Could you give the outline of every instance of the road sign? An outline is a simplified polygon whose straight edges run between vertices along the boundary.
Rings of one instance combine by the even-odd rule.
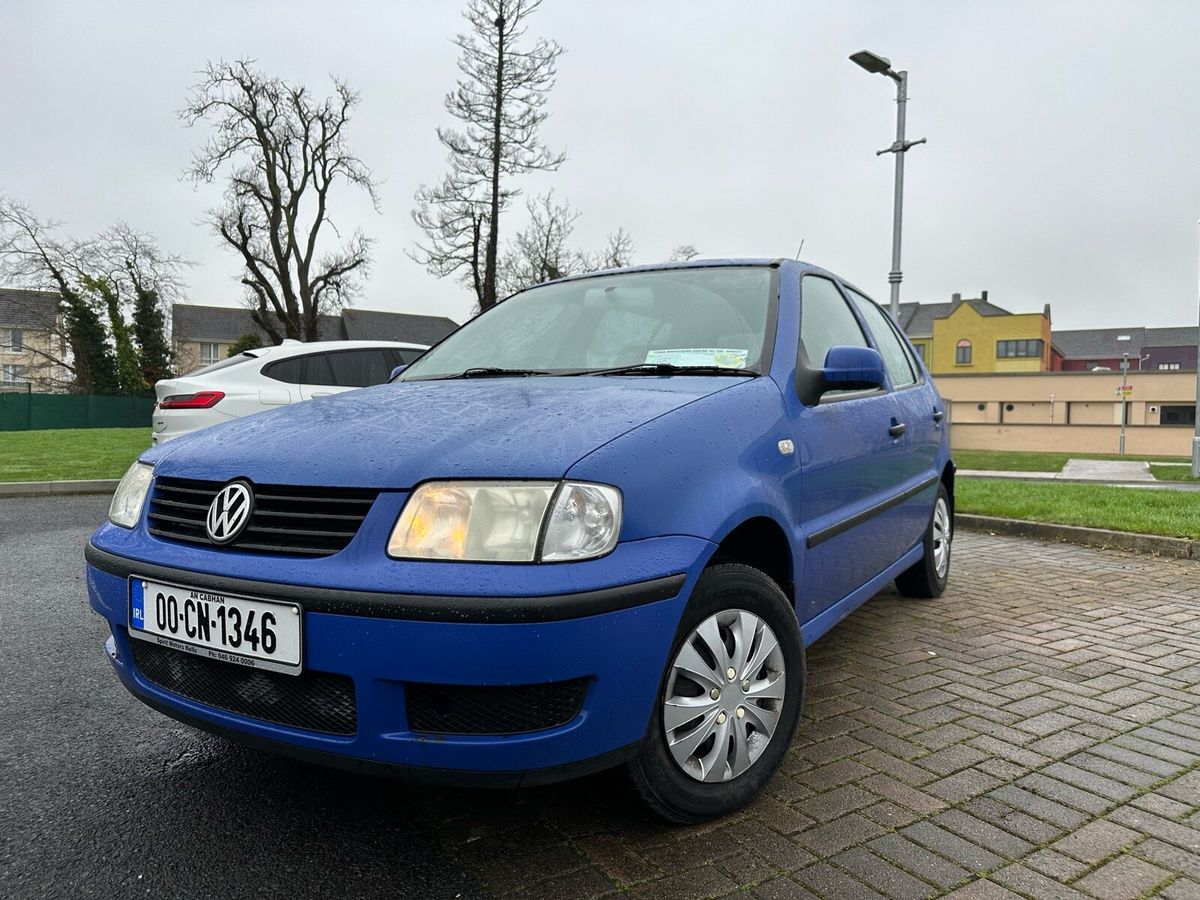
[[[1120,398],[1127,400],[1131,398],[1133,394],[1133,385],[1122,385],[1117,388],[1116,395]]]

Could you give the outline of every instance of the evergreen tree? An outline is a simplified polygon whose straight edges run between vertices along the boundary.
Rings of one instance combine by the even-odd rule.
[[[152,388],[157,381],[171,376],[172,355],[166,334],[165,317],[157,290],[135,282],[135,300],[132,325],[138,351],[138,361],[142,378],[148,388]]]
[[[263,344],[262,338],[258,333],[250,332],[239,337],[230,347],[227,354],[227,358],[232,358],[248,350],[261,348]]]
[[[141,373],[138,353],[134,346],[132,331],[120,307],[118,292],[115,286],[106,278],[81,274],[80,280],[84,287],[95,294],[107,312],[112,340],[115,350],[115,358],[118,392],[122,394],[143,394],[147,387]]]
[[[74,393],[115,395],[119,393],[120,387],[116,359],[109,344],[102,320],[88,300],[78,291],[56,269],[52,272],[59,290],[66,334],[72,357],[73,379],[72,389]]]

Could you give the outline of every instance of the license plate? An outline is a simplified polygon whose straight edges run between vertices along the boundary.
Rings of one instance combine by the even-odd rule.
[[[135,576],[130,579],[129,634],[133,637],[221,661],[298,675],[302,669],[302,610],[295,604],[242,597],[142,579]]]

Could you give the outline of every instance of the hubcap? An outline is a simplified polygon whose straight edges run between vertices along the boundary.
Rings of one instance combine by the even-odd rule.
[[[682,770],[697,781],[724,782],[741,775],[761,756],[776,730],[785,697],[785,667],[782,649],[771,628],[758,616],[745,610],[735,609],[718,612],[703,621],[684,641],[671,665],[663,701],[663,724],[669,751]]]
[[[939,579],[944,578],[948,569],[952,536],[951,531],[952,527],[947,505],[944,499],[939,498],[936,503],[933,521],[933,554],[936,573]]]

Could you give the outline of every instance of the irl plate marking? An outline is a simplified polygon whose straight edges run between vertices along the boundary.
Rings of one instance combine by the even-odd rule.
[[[132,620],[134,627],[144,630],[144,595],[146,586],[146,582],[135,582],[133,593]]]

